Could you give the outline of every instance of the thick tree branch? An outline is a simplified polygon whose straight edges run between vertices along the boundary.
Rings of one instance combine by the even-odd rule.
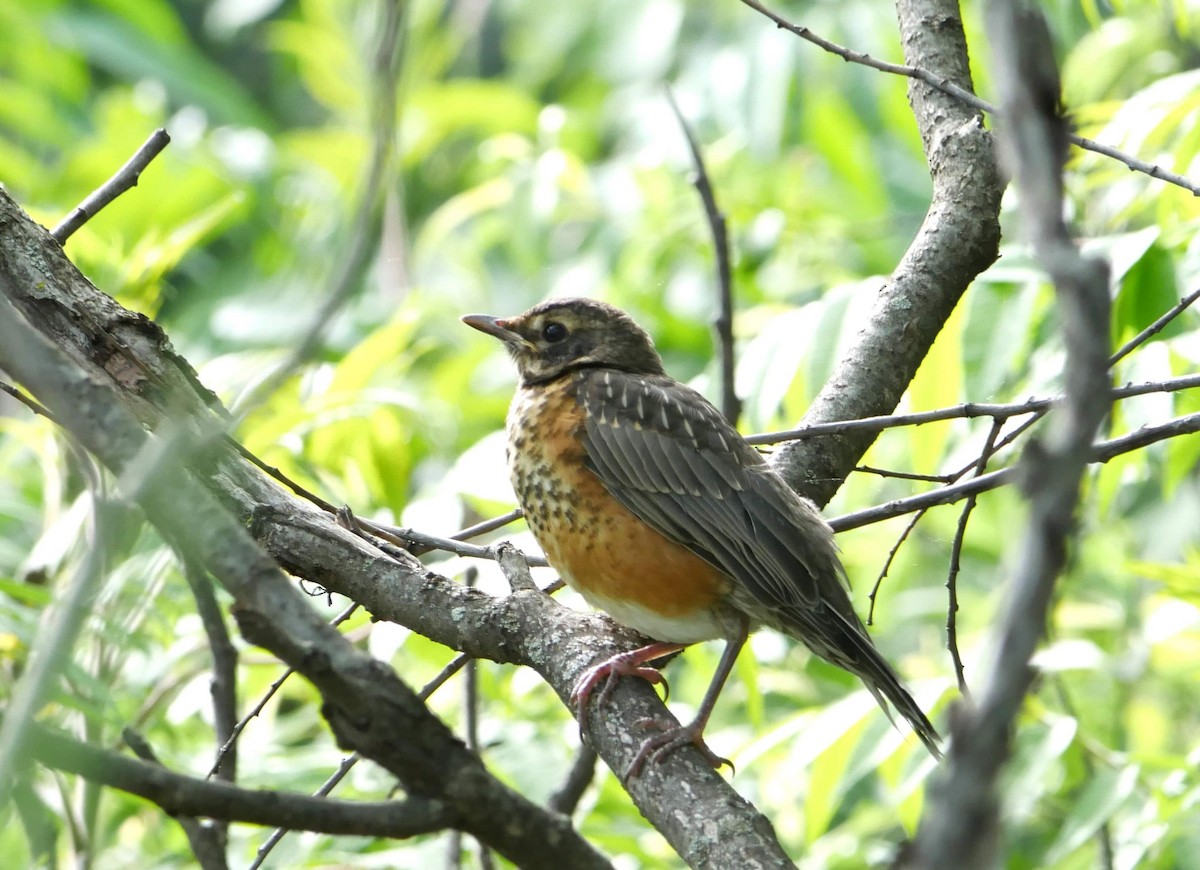
[[[932,203],[916,238],[880,293],[868,320],[805,415],[804,425],[888,414],[896,406],[937,335],[969,283],[995,260],[998,251],[1001,184],[991,143],[977,110],[921,80],[909,79],[909,96],[934,181]],[[972,85],[962,24],[956,0],[898,0],[896,5],[906,62],[969,91]],[[783,447],[773,462],[791,485],[822,505],[833,495],[876,437],[868,431]]]
[[[440,577],[408,554],[392,559],[308,505],[291,497],[222,442],[210,440],[207,452],[192,459],[191,472],[207,490],[177,489],[152,506],[151,515],[161,523],[187,505],[186,529],[226,523],[227,516],[210,501],[213,496],[237,519],[222,540],[207,540],[218,552],[204,562],[215,577],[234,586],[244,632],[301,671],[322,691],[338,738],[397,773],[410,761],[424,766],[437,757],[437,781],[446,784],[447,800],[466,804],[480,826],[502,823],[505,835],[518,838],[538,827],[541,851],[548,856],[573,834],[561,818],[514,808],[476,759],[468,762],[465,748],[440,736],[438,751],[397,745],[402,737],[444,727],[407,699],[407,687],[369,658],[343,648],[340,635],[313,617],[302,600],[283,597],[286,584],[273,567],[246,549],[241,536],[245,528],[290,572],[358,601],[376,616],[398,622],[438,642],[475,656],[534,667],[565,701],[581,673],[600,658],[638,645],[641,639],[601,617],[570,611],[540,592],[521,592],[498,600]],[[224,418],[209,408],[211,398],[153,323],[127,311],[86,283],[53,242],[0,190],[0,287],[30,323],[16,332],[49,337],[73,364],[34,384],[6,355],[9,348],[0,341],[1,362],[71,430],[80,429],[90,437],[89,448],[103,455],[98,437],[143,437],[143,427],[157,431],[170,416],[184,430],[210,430]],[[630,784],[631,796],[648,819],[691,865],[791,867],[768,822],[694,751],[680,750]],[[667,716],[654,690],[638,681],[622,681],[604,711],[590,717],[588,738],[611,769],[626,771],[637,749],[637,720]],[[51,401],[61,382],[86,381],[92,401]],[[511,855],[515,844],[500,845],[495,832],[462,826],[503,853]],[[235,580],[252,567],[257,573],[253,583]],[[410,788],[426,780],[405,771]],[[116,419],[127,410],[142,426]],[[447,767],[445,751],[458,761]]]
[[[124,490],[139,503],[164,537],[186,557],[200,562],[236,599],[235,615],[245,637],[297,668],[322,693],[324,713],[341,745],[357,748],[402,780],[410,793],[446,800],[457,814],[459,825],[520,865],[602,867],[609,864],[559,816],[549,813],[502,785],[386,666],[360,651],[318,617],[278,567],[247,534],[243,526],[179,464],[181,456],[201,465],[215,460],[176,437],[150,436],[118,400],[109,378],[92,368],[82,367],[49,342],[5,299],[0,302],[0,366],[14,374],[109,468],[121,475]],[[0,290],[7,298],[22,296],[10,270],[13,260],[0,254]],[[202,427],[197,418],[163,419],[156,428],[174,433]],[[143,451],[158,442],[156,461],[146,464]],[[47,272],[38,289],[47,292],[53,279]],[[51,255],[60,269],[70,265],[57,254]],[[10,233],[13,225],[0,218]],[[11,204],[1,193],[0,204]]]

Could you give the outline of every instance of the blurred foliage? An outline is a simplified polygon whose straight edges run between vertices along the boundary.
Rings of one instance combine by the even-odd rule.
[[[783,429],[800,416],[920,223],[931,190],[902,80],[844,62],[782,33],[738,3],[626,0],[584,5],[525,0],[436,3],[408,3],[396,136],[398,156],[378,222],[380,253],[346,308],[327,325],[323,352],[244,421],[238,436],[270,464],[362,514],[443,534],[512,505],[498,433],[514,378],[497,347],[457,323],[464,311],[515,312],[550,294],[598,295],[631,309],[654,334],[672,372],[708,390],[715,374],[711,338],[713,254],[683,141],[662,93],[669,81],[697,133],[732,235],[745,430]],[[0,0],[0,182],[40,220],[51,225],[123,163],[153,128],[165,124],[174,141],[132,190],[71,238],[66,250],[103,291],[158,319],[207,384],[232,404],[285,357],[319,306],[346,246],[369,151],[373,4],[343,1]],[[1026,708],[1004,783],[1005,867],[1190,867],[1200,846],[1200,442],[1194,435],[1119,458],[1090,476],[1071,568],[1061,585],[1037,691]],[[734,785],[760,806],[805,868],[882,867],[919,820],[929,762],[917,742],[892,729],[857,682],[768,633],[742,659],[709,729],[713,747],[738,763]],[[203,775],[213,760],[207,648],[187,586],[162,543],[148,531],[125,535],[59,693],[41,715],[111,747],[126,724],[141,730],[171,768]],[[1200,6],[1192,0],[1054,0],[1045,4],[1058,42],[1067,102],[1080,132],[1200,179]],[[20,673],[40,617],[86,547],[90,507],[75,459],[50,425],[6,404],[0,440],[0,687]],[[1062,369],[1052,296],[1008,215],[1003,256],[970,290],[911,388],[907,410],[1055,394]],[[1133,335],[1200,282],[1197,198],[1093,154],[1074,151],[1068,183],[1074,220],[1089,249],[1112,258],[1115,343]],[[180,827],[145,803],[108,790],[97,803],[73,780],[30,770],[26,800],[4,810],[0,850],[11,867],[86,853],[97,867],[189,865],[192,858]],[[901,550],[880,593],[874,636],[939,720],[954,691],[944,640],[946,558],[960,509],[933,510]],[[568,770],[577,738],[568,713],[532,673],[482,663],[484,757],[499,775],[535,799],[548,797]],[[241,737],[243,783],[311,792],[339,762],[310,686],[292,679]],[[978,678],[1023,504],[1013,491],[981,498],[963,550],[958,629],[970,681]],[[581,830],[627,867],[677,867],[678,861],[606,772],[580,809]],[[865,460],[871,465],[938,475],[973,461],[989,423],[962,420],[885,433]],[[397,844],[293,833],[272,854],[274,866],[432,866],[445,859],[442,837]],[[796,0],[786,14],[828,38],[891,61],[901,57],[887,4]],[[357,617],[343,627],[417,686],[432,678],[452,653],[403,629]],[[1200,320],[1191,312],[1117,367],[1117,382],[1159,380],[1197,370]],[[860,608],[906,520],[864,527],[840,537]],[[1122,402],[1110,421],[1113,435],[1200,409],[1195,390]],[[706,644],[672,664],[676,714],[699,702],[719,651]],[[922,483],[860,474],[841,489],[830,514],[914,493]],[[246,710],[282,669],[250,648],[237,675]],[[372,765],[359,764],[337,795],[380,798],[392,784]],[[979,92],[990,95],[978,8],[965,8]],[[250,861],[265,832],[236,825],[230,839],[233,864]],[[451,683],[430,702],[451,723],[461,719],[461,693]],[[430,557],[438,571],[461,575],[464,561]],[[503,590],[490,565],[480,568],[484,588]]]

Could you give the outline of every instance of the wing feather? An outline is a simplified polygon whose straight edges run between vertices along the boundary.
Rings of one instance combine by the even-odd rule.
[[[608,373],[614,393],[637,397],[625,406],[609,399],[599,378],[582,378],[579,395],[591,413],[586,415],[585,450],[593,471],[616,499],[650,525],[737,579],[761,604],[803,620],[799,613],[824,598],[856,621],[850,601],[837,581],[842,576],[831,534],[821,517],[781,482],[760,457],[701,395],[666,378],[639,378],[619,372]]]
[[[757,620],[799,638],[821,656],[861,676],[877,699],[887,696],[937,756],[937,733],[874,646],[852,605],[831,531],[814,506],[796,495],[711,404],[698,393],[663,376],[638,376],[613,370],[582,372],[577,385],[585,410],[584,448],[589,466],[616,501],[666,537],[677,542],[730,576],[753,603]]]

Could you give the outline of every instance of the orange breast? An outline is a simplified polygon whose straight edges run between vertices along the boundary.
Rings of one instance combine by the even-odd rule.
[[[519,389],[509,413],[509,463],[513,484],[529,525],[554,569],[591,604],[623,624],[662,641],[688,643],[723,636],[713,611],[728,586],[728,578],[699,557],[652,529],[614,499],[585,464],[581,436],[584,418],[569,377],[548,386]]]

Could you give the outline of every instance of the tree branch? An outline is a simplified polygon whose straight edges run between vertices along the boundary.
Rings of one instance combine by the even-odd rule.
[[[693,184],[700,196],[712,237],[717,270],[718,312],[713,322],[718,354],[721,391],[721,411],[735,427],[741,415],[741,402],[735,390],[735,346],[733,332],[733,310],[730,256],[726,216],[718,206],[698,142],[668,87],[666,93],[668,103],[684,135],[693,161],[694,171]]]
[[[886,285],[881,289],[868,320],[805,415],[805,425],[889,414],[896,406],[951,311],[971,281],[997,258],[999,239],[999,212],[1001,185],[989,137],[976,110],[921,80],[909,79],[909,96],[933,178],[933,198],[922,227]],[[972,86],[961,20],[956,0],[898,0],[896,5],[906,63],[926,70],[968,92]],[[839,437],[786,445],[775,455],[774,464],[792,486],[820,504],[826,503],[875,439],[874,432],[857,432]]]
[[[171,139],[163,128],[156,129],[132,157],[111,177],[81,203],[51,231],[51,236],[63,246],[72,234],[119,196],[137,184],[143,171],[165,148]]]
[[[499,600],[436,575],[407,553],[392,559],[304,502],[295,500],[219,440],[208,440],[207,448],[189,459],[192,477],[172,477],[155,489],[171,490],[148,511],[157,523],[178,522],[183,528],[167,528],[169,540],[215,523],[223,535],[205,535],[207,569],[235,594],[244,634],[301,671],[321,691],[336,735],[413,785],[430,788],[429,777],[474,825],[464,827],[509,857],[536,834],[541,861],[567,861],[566,853],[585,848],[561,816],[534,813],[501,788],[453,737],[421,706],[414,706],[394,674],[349,646],[320,620],[313,624],[308,606],[271,566],[247,548],[242,535],[248,532],[290,572],[362,603],[375,616],[402,624],[446,646],[484,658],[534,667],[565,701],[581,673],[600,658],[637,647],[643,639],[599,616],[570,611],[540,592],[520,592]],[[224,419],[209,408],[209,395],[151,321],[132,315],[86,283],[53,242],[0,190],[0,289],[29,320],[16,328],[16,318],[0,317],[0,329],[20,336],[49,335],[70,359],[36,382],[10,360],[13,346],[0,339],[0,361],[69,428],[87,434],[89,448],[121,464],[100,439],[140,438],[163,425],[168,415],[189,431],[210,431]],[[634,802],[690,865],[733,866],[756,860],[762,867],[791,867],[768,821],[694,751],[674,753],[629,786]],[[668,716],[653,689],[637,681],[622,681],[603,712],[589,717],[588,738],[611,769],[626,771],[636,751],[637,720]],[[87,400],[62,397],[62,382],[87,387]],[[437,745],[432,750],[400,737],[428,732]],[[589,852],[572,860],[582,867],[597,859]],[[211,497],[233,514],[232,523]],[[186,504],[187,517],[171,519]],[[238,580],[253,570],[253,581]]]
[[[168,541],[186,558],[198,560],[235,597],[237,621],[246,639],[274,653],[302,673],[323,694],[323,711],[341,745],[355,747],[401,779],[411,793],[445,799],[458,816],[461,827],[519,864],[535,867],[605,867],[609,864],[560,817],[550,813],[499,783],[388,667],[360,651],[317,616],[279,568],[248,536],[243,525],[178,464],[183,456],[201,468],[213,462],[213,438],[199,451],[171,437],[169,450],[160,448],[150,474],[135,465],[147,444],[164,443],[162,437],[148,436],[101,374],[82,367],[38,334],[6,299],[0,305],[0,366],[14,374],[105,464],[123,477],[123,484]],[[204,432],[203,417],[160,419],[157,430]],[[7,296],[21,296],[9,270],[14,261],[0,257],[0,290]],[[54,268],[39,260],[43,278],[36,289],[43,294],[54,280]],[[50,259],[68,265],[58,251]],[[0,192],[0,205],[11,202]]]
[[[371,802],[334,800],[266,790],[249,790],[223,782],[201,780],[172,772],[159,765],[133,759],[83,743],[39,724],[31,728],[30,740],[33,757],[48,768],[67,772],[148,799],[170,814],[345,835],[403,838],[436,831],[455,825],[459,819],[453,809],[443,801],[416,796],[400,801]]]

